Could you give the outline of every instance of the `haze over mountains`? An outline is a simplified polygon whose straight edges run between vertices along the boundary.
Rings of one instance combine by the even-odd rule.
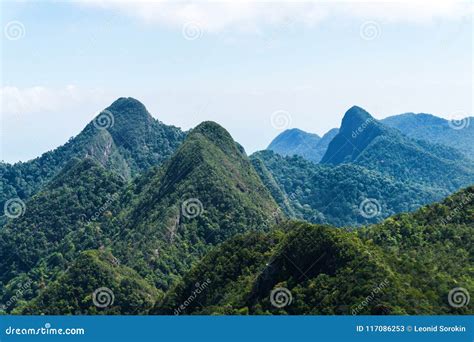
[[[419,140],[424,140],[431,143],[444,145],[455,148],[465,154],[466,157],[474,159],[474,151],[471,147],[474,140],[474,125],[472,125],[474,117],[467,117],[460,119],[451,121],[428,114],[405,113],[388,117],[377,121],[388,127],[395,128],[408,137]],[[317,135],[313,133],[309,133],[297,128],[286,130],[276,137],[267,148],[281,155],[286,156],[298,155],[314,162],[319,162],[326,151],[327,146],[337,133],[339,129],[335,128],[330,130],[321,138]],[[322,143],[324,150],[318,149],[315,154],[315,145],[321,145],[320,139],[329,138]]]
[[[271,144],[285,155],[262,150],[249,157],[225,129],[215,122],[204,122],[187,133],[153,119],[141,103],[131,98],[120,98],[88,124],[80,134],[61,147],[29,162],[0,165],[1,187],[0,198],[4,207],[0,230],[0,303],[11,303],[0,312],[38,314],[174,314],[197,285],[205,283],[208,290],[193,304],[180,309],[178,313],[287,314],[347,314],[378,284],[386,281],[392,285],[377,301],[362,309],[361,313],[472,313],[469,307],[456,310],[446,304],[445,292],[459,282],[471,290],[473,285],[469,272],[474,221],[473,201],[474,165],[462,150],[424,140],[379,122],[362,108],[353,107],[345,113],[341,126],[321,138],[292,129]],[[282,310],[271,305],[268,295],[274,287],[286,287],[296,299],[294,305]],[[96,305],[90,295],[104,286],[114,294],[115,303],[105,308]],[[428,281],[426,265],[439,271],[435,289]],[[9,300],[24,283],[30,284],[12,304]],[[457,191],[442,203],[416,209],[440,200]],[[463,263],[455,273],[452,267],[457,261]],[[9,208],[13,199],[18,206]]]

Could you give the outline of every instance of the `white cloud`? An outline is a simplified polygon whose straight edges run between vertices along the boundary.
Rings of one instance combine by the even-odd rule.
[[[143,0],[139,1],[115,0],[79,0],[79,3],[89,6],[96,6],[106,9],[116,10],[122,13],[136,17],[150,24],[156,24],[179,29],[185,24],[191,22],[200,24],[203,30],[216,33],[227,29],[237,31],[252,31],[257,32],[266,26],[279,25],[286,22],[290,19],[294,22],[309,26],[317,24],[321,21],[336,16],[342,16],[391,22],[429,23],[438,18],[456,19],[469,16],[473,13],[470,1],[434,0],[435,1],[418,0],[380,1],[354,1],[344,0],[330,3],[319,1],[298,2],[282,1],[233,1],[229,0],[213,1],[198,1]]]
[[[42,86],[37,86],[24,88],[20,88],[12,86],[5,86],[0,88],[0,98],[2,111],[4,118],[9,116],[28,115],[38,113],[55,112],[75,107],[86,101],[94,102],[102,97],[102,92],[95,89],[91,90],[81,89],[74,85],[68,85],[61,88],[54,88]]]

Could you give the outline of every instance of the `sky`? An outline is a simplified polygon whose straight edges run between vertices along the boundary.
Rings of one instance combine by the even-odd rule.
[[[8,1],[1,2],[1,141],[0,160],[7,162],[27,161],[61,145],[74,136],[103,109],[119,97],[134,97],[142,102],[153,116],[161,121],[187,130],[206,120],[218,121],[250,153],[266,148],[272,139],[287,128],[298,128],[321,135],[333,127],[338,127],[346,110],[355,105],[363,107],[378,119],[405,112],[430,113],[450,120],[473,115],[473,2],[439,1],[361,2],[349,1],[325,2],[213,1],[112,1],[100,0],[62,1]]]

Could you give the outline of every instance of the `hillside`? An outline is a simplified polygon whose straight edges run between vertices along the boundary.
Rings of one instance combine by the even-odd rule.
[[[472,147],[474,144],[474,117],[467,117],[461,120],[451,122],[445,119],[434,116],[430,114],[423,114],[407,113],[386,118],[380,121],[386,125],[397,129],[406,136],[419,140],[424,140],[432,143],[445,145],[456,149],[462,152],[471,159],[474,159],[474,150]]]
[[[289,129],[277,136],[270,144],[267,149],[284,156],[289,156],[298,155],[310,161],[317,163],[321,160],[330,142],[338,132],[338,129],[329,130],[322,138],[315,134],[308,133],[298,129]]]
[[[362,108],[354,106],[345,113],[339,132],[329,145],[326,153],[320,162],[324,164],[335,165],[346,163],[353,163],[381,173],[400,181],[417,183],[431,189],[440,189],[446,194],[474,183],[474,163],[464,157],[461,153],[454,149],[440,145],[435,145],[424,141],[411,139],[403,135],[397,130],[387,126],[376,120]]]
[[[398,181],[384,175],[379,172],[357,165],[345,164],[335,166],[329,165],[317,165],[297,156],[291,157],[283,157],[270,151],[262,151],[252,155],[251,159],[262,180],[282,209],[289,217],[305,220],[309,222],[329,224],[337,226],[353,226],[379,222],[385,218],[396,213],[412,211],[425,204],[433,202],[443,197],[443,192],[430,190],[419,185]]]
[[[166,125],[154,119],[148,112],[143,104],[132,98],[120,98],[95,117],[76,137],[70,139],[67,143],[32,160],[14,164],[0,163],[0,207],[4,206],[5,201],[14,198],[27,199],[37,192],[50,180],[73,158],[83,158],[87,156],[96,160],[107,168],[127,179],[153,166],[162,164],[177,148],[183,140],[185,135],[181,130],[175,127]],[[0,227],[5,218],[0,217]]]
[[[172,158],[160,169],[154,170],[137,179],[124,195],[122,202],[124,209],[114,224],[121,227],[120,237],[111,245],[120,259],[154,281],[157,287],[165,289],[186,269],[211,246],[222,242],[233,235],[251,230],[267,230],[283,215],[256,173],[244,151],[223,128],[212,122],[204,122],[191,131],[185,141]]]
[[[474,254],[472,239],[474,231],[474,187],[470,187],[448,198],[443,202],[425,207],[412,214],[404,214],[388,219],[381,224],[350,232],[326,226],[312,225],[301,222],[289,222],[279,226],[280,230],[269,234],[249,234],[238,236],[214,249],[175,286],[166,295],[153,309],[152,313],[165,314],[174,308],[176,314],[421,314],[473,314],[472,305],[450,305],[450,291],[461,287],[472,293],[474,289],[473,275],[470,263]],[[208,285],[197,294],[194,285],[205,280]]]
[[[253,230],[268,231],[283,215],[267,190],[261,182],[244,151],[223,128],[213,122],[205,122],[191,131],[183,144],[169,161],[161,168],[155,167],[136,179],[127,187],[114,188],[113,197],[109,202],[90,199],[85,194],[101,195],[99,184],[113,186],[113,180],[100,182],[100,173],[96,178],[93,172],[107,173],[102,167],[90,158],[69,167],[49,184],[45,191],[27,202],[28,212],[19,220],[12,220],[1,234],[2,254],[14,254],[15,245],[28,246],[13,264],[5,258],[6,263],[1,265],[4,283],[11,282],[6,288],[6,292],[26,276],[35,278],[33,290],[28,296],[50,296],[42,290],[41,283],[56,284],[70,276],[65,267],[84,250],[103,248],[108,249],[121,264],[134,270],[154,287],[165,290],[171,285],[205,253],[213,246],[237,234]],[[63,197],[70,195],[72,191],[100,213],[99,218],[93,220],[82,217],[95,217],[84,203]],[[42,215],[35,210],[39,200],[48,211]],[[32,232],[40,225],[36,233],[23,235],[23,232]],[[50,216],[54,216],[50,223],[43,221]],[[60,220],[64,224],[58,228],[55,222]],[[91,279],[90,287],[95,286],[95,279]],[[56,310],[73,310],[69,307]],[[85,309],[89,313],[95,312]]]
[[[32,301],[24,304],[16,310],[17,313],[28,314],[66,315],[71,314],[144,314],[150,309],[161,293],[157,290],[130,268],[117,263],[115,258],[109,251],[83,251],[67,270],[60,272],[55,281],[50,284]]]
[[[111,216],[116,210],[115,202],[124,184],[121,177],[104,169],[99,163],[89,157],[83,160],[73,159],[66,166],[45,188],[25,203],[25,209],[22,216],[14,218],[9,218],[7,223],[0,231],[0,281],[1,287],[0,298],[8,298],[9,289],[28,280],[34,283],[29,289],[29,295],[33,295],[69,263],[73,261],[81,250],[96,248],[100,246],[107,232],[105,227],[98,228],[99,222],[106,216]]]

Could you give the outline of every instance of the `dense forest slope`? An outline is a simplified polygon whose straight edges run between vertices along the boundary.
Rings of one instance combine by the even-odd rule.
[[[45,299],[55,295],[48,291],[59,291],[65,299],[51,303],[68,303],[60,312],[74,313],[72,304],[66,300],[70,297],[69,291],[61,292],[60,282],[76,281],[69,265],[86,250],[100,249],[109,251],[122,267],[133,270],[158,292],[164,291],[175,282],[212,247],[237,234],[253,231],[267,231],[284,216],[261,181],[243,150],[222,127],[212,122],[205,122],[191,131],[185,141],[172,158],[161,167],[153,168],[124,188],[121,177],[107,171],[92,158],[74,162],[72,166],[68,167],[41,192],[25,203],[28,209],[22,217],[10,220],[0,233],[3,291],[2,296],[6,298],[21,283],[28,279],[33,282],[23,299],[37,297],[33,303],[43,303]],[[88,287],[96,285],[96,279],[91,277]],[[92,313],[86,306],[75,309]],[[56,312],[52,308],[44,308],[45,312]],[[63,289],[73,288],[79,284],[75,283]]]
[[[384,125],[360,107],[354,106],[346,112],[339,131],[329,145],[327,150],[321,161],[324,164],[337,165],[345,163],[351,163],[363,166],[369,169],[378,171],[397,180],[422,184],[426,187],[444,189],[449,192],[455,191],[474,183],[474,163],[457,150],[445,146],[432,144],[424,141],[408,138],[395,129]]]
[[[399,181],[375,171],[358,165],[346,164],[333,166],[329,165],[315,164],[297,156],[289,157],[283,157],[270,151],[261,151],[252,155],[252,161],[263,182],[270,190],[275,199],[289,217],[300,219],[315,223],[322,223],[340,226],[351,226],[378,222],[387,217],[397,213],[411,211],[425,204],[430,203],[443,197],[443,192],[430,189],[418,184]]]
[[[419,113],[421,114],[407,113],[386,118],[380,121],[386,125],[397,129],[406,136],[419,140],[424,140],[432,143],[445,145],[459,150],[472,159],[474,159],[474,117],[470,117],[454,119],[450,121],[429,114]]]
[[[43,154],[42,156],[27,162],[21,162],[14,164],[0,163],[0,208],[4,206],[6,200],[18,197],[24,201],[40,190],[42,186],[54,177],[73,158],[83,158],[87,156],[96,160],[110,170],[115,172],[127,179],[147,169],[152,166],[159,165],[169,158],[186,136],[181,130],[175,127],[166,125],[154,119],[148,112],[143,104],[132,98],[120,98],[104,110],[77,135],[62,146]],[[0,225],[5,221],[0,217]]]
[[[1,166],[1,201],[9,200],[0,219],[0,313],[53,314],[473,314],[472,304],[457,305],[453,301],[474,290],[472,263],[474,252],[474,193],[473,162],[452,148],[406,137],[398,130],[375,120],[361,108],[353,107],[346,113],[339,131],[331,131],[334,135],[320,164],[290,153],[286,157],[272,151],[257,152],[250,157],[225,129],[213,122],[204,122],[187,133],[154,120],[139,101],[121,97],[67,144],[28,163]],[[308,138],[303,131],[290,132],[279,139],[299,149]],[[451,196],[452,191],[471,185]],[[459,295],[453,299],[452,291],[461,291]]]
[[[412,214],[402,214],[388,219],[381,224],[350,232],[330,227],[299,222],[289,222],[279,226],[280,230],[268,234],[254,233],[235,237],[212,251],[177,284],[154,309],[153,313],[204,314],[216,313],[227,314],[458,314],[474,313],[472,305],[459,305],[449,292],[461,288],[472,293],[474,286],[472,266],[474,226],[474,186],[447,198],[444,202],[425,207]],[[208,284],[195,300],[183,307],[195,289],[195,284],[204,281]]]

